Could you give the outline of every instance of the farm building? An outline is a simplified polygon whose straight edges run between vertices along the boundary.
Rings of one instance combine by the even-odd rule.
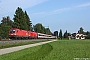
[[[71,34],[71,36],[69,36],[69,39],[85,39],[86,35],[78,33],[75,33]]]
[[[86,35],[77,33],[76,35],[76,39],[85,39]]]

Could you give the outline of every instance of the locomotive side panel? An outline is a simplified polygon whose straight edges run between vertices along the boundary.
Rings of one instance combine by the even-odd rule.
[[[19,38],[28,37],[28,31],[24,30],[22,30],[15,28],[11,28],[9,32],[9,37],[12,38]]]
[[[38,36],[36,32],[30,32],[29,35],[30,38],[37,38],[37,36]]]

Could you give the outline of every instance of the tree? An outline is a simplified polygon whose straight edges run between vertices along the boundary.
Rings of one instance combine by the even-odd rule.
[[[1,25],[13,26],[11,25],[13,25],[13,21],[11,20],[9,16],[5,17],[3,17],[1,21]]]
[[[59,36],[61,40],[62,38],[62,30],[60,28]]]
[[[34,27],[34,31],[37,32],[41,33],[45,33],[45,28],[41,23],[37,23]]]
[[[52,35],[52,33],[49,28],[45,28],[41,23],[37,23],[37,24],[33,26],[34,31],[40,33],[48,34]]]
[[[15,25],[14,27],[26,30],[28,30],[28,26],[26,16],[24,12],[21,10],[23,9],[18,7],[16,10],[15,14],[13,19],[15,24],[17,24],[17,26]]]
[[[54,37],[55,35],[58,39],[58,31],[54,31]]]
[[[84,30],[83,32],[84,29],[81,27],[79,31],[78,32],[78,33],[83,34],[84,34]]]
[[[1,21],[1,24],[7,24],[7,20],[6,17],[3,17]]]
[[[86,39],[90,39],[90,35],[89,33],[86,37]]]
[[[64,34],[64,38],[68,38],[68,34],[66,29],[66,32]]]
[[[49,34],[52,35],[52,33],[49,28],[45,28],[45,34]]]
[[[71,37],[71,33],[67,33],[69,37],[70,35]]]
[[[11,27],[12,26],[2,25],[1,24],[0,31],[0,36],[3,38],[8,38],[8,33]]]
[[[90,32],[88,30],[86,33],[85,31],[86,39],[90,39]]]
[[[25,10],[25,14],[26,22],[28,27],[29,28],[27,29],[32,31],[33,27],[32,29],[32,24],[28,15],[26,11]]]
[[[13,22],[11,21],[9,16],[5,17],[3,17],[1,21],[0,28],[0,37],[4,38],[8,38],[8,33],[10,29],[11,27],[12,29]]]
[[[89,35],[90,33],[88,30],[85,34],[85,35]]]

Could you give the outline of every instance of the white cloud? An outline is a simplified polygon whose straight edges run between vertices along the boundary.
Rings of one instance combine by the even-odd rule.
[[[13,8],[17,8],[17,6],[25,8],[28,8],[36,5],[44,2],[48,0],[2,0],[0,4],[0,6],[6,8],[4,7],[9,8],[11,7],[11,10]]]
[[[72,8],[69,7],[67,8],[62,8],[55,10],[54,10],[50,12],[39,12],[30,14],[30,16],[35,17],[33,16],[37,16],[37,15],[42,17],[54,14],[61,13],[65,11],[68,11]]]
[[[90,6],[90,3],[85,3],[87,4],[83,4],[75,6],[73,7],[79,8],[83,7],[87,7]]]
[[[82,8],[90,6],[90,3],[84,3],[86,4],[82,4],[70,7],[62,8],[55,10],[54,10],[50,12],[40,12],[31,14],[31,17],[33,15],[34,16],[39,15],[37,16],[42,16],[42,15],[46,16],[49,15],[56,14],[64,12],[73,10]]]
[[[49,13],[60,13],[64,11],[68,11],[72,9],[71,7],[66,7],[68,8],[62,8],[55,10]]]
[[[35,16],[35,18],[38,17],[45,17],[43,16],[48,15],[47,12],[39,12],[35,13],[29,14],[31,15],[29,16],[34,18]]]
[[[72,10],[75,9],[73,10],[78,9],[90,6],[90,3],[86,3],[84,4],[78,5],[70,7],[62,8],[52,11],[51,13],[59,13]]]
[[[0,0],[0,16],[1,14],[4,15],[8,13],[11,14],[9,13],[15,12],[16,8],[19,7],[23,8],[24,9],[29,8],[42,3],[47,1],[49,0]]]

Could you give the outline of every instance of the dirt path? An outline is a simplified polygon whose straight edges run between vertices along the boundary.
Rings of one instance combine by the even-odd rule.
[[[53,40],[51,41],[42,42],[38,43],[32,44],[21,46],[14,47],[2,49],[0,49],[0,55],[6,54],[9,53],[20,50],[27,48],[36,46],[48,43],[53,42],[58,40]]]

